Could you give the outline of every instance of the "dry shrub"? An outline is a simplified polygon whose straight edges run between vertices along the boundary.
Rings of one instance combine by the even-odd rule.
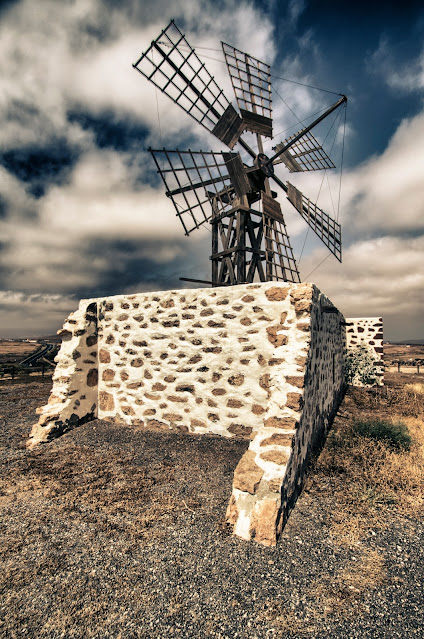
[[[396,422],[377,418],[371,419],[354,420],[353,427],[354,433],[372,440],[381,441],[386,446],[394,450],[409,450],[411,445],[411,437],[406,426],[403,422]]]
[[[405,384],[404,386],[395,388],[391,387],[387,388],[387,405],[399,412],[403,416],[407,416],[418,417],[424,419],[424,385],[419,383],[414,384]]]
[[[417,389],[404,387],[400,389],[392,388],[390,393],[370,393],[361,389],[352,389],[342,408],[342,418],[336,418],[333,428],[306,484],[306,489],[318,495],[331,486],[332,497],[338,505],[332,510],[331,531],[336,542],[350,544],[359,539],[371,528],[384,528],[387,520],[387,512],[395,507],[399,515],[420,516],[424,509],[424,420],[405,415],[422,413],[422,394],[420,407],[415,401]],[[387,441],[360,435],[355,428],[357,421],[367,419],[371,414],[376,421],[376,415],[393,424],[401,420],[406,426],[412,441],[409,450],[394,448]],[[402,401],[407,398],[407,403]]]

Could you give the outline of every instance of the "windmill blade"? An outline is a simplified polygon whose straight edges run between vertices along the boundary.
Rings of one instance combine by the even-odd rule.
[[[272,138],[272,110],[270,66],[248,54],[241,51],[232,46],[221,42],[225,59],[235,95],[245,128],[250,131]]]
[[[248,192],[250,186],[244,166],[238,153],[197,152],[173,150],[155,150],[149,149],[153,157],[166,189],[166,195],[171,198],[186,235],[206,222],[210,221],[212,213],[210,204],[213,202],[215,213],[219,214],[230,208],[235,197],[243,195]]]
[[[298,189],[288,182],[286,187],[288,199],[306,221],[309,226],[329,249],[341,263],[341,228],[338,223],[301,193]]]
[[[296,262],[287,232],[284,217],[278,202],[264,192],[261,195],[263,215],[263,223],[265,243],[266,267],[268,281],[282,281],[301,282],[300,277]]]
[[[173,20],[150,45],[133,66],[138,71],[169,97],[188,114],[232,149],[235,145],[244,129],[244,123],[197,55]]]
[[[280,156],[274,160],[273,164],[284,163],[290,172],[313,171],[318,170],[335,168],[335,165],[315,137],[310,132],[306,132],[302,137],[296,140],[298,133],[291,136],[273,148],[277,153],[289,145],[293,139],[293,144],[288,148],[282,152]]]

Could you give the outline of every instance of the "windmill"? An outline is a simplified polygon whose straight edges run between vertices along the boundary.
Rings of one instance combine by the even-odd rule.
[[[221,44],[239,110],[238,114],[175,23],[171,22],[132,66],[187,113],[228,147],[230,151],[214,152],[149,149],[166,188],[166,195],[171,198],[186,235],[205,224],[212,225],[212,281],[188,280],[222,286],[253,282],[256,276],[261,281],[278,281],[301,282],[277,194],[269,187],[272,181],[284,190],[289,201],[336,258],[341,261],[341,226],[290,183],[282,181],[274,172],[274,166],[282,162],[292,172],[334,168],[332,161],[310,131],[348,100],[343,96],[309,125],[276,146],[271,158],[264,154],[262,137],[272,138],[272,104],[270,66],[228,44]],[[256,135],[258,152],[254,151],[241,136],[246,130]],[[232,151],[237,143],[253,160],[251,167],[243,161],[239,152]]]

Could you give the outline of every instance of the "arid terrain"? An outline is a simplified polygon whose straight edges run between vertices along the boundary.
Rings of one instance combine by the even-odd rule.
[[[37,343],[31,343],[23,341],[13,341],[0,339],[0,364],[20,361],[38,349],[40,345]]]
[[[267,548],[233,537],[224,522],[234,469],[248,443],[214,437],[158,433],[96,420],[70,432],[51,443],[29,451],[23,446],[32,424],[36,421],[35,408],[47,402],[51,380],[0,381],[0,509],[0,637],[75,638],[121,639],[183,637],[203,638],[366,637],[421,637],[423,624],[424,533],[423,514],[424,461],[424,375],[388,373],[384,390],[349,390],[322,450],[310,466],[305,486],[276,548]],[[356,420],[369,418],[404,422],[413,441],[407,450],[359,434],[355,429]]]

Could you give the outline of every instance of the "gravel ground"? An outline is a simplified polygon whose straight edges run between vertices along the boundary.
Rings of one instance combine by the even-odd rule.
[[[144,431],[95,420],[32,452],[22,448],[35,417],[35,408],[47,400],[51,381],[0,386],[1,465],[0,500],[1,512],[0,637],[78,637],[127,639],[180,637],[253,638],[306,637],[421,637],[423,632],[423,522],[402,517],[394,509],[384,530],[370,530],[359,542],[342,543],[330,526],[331,515],[337,508],[330,482],[312,496],[306,489],[298,501],[277,547],[270,549],[232,537],[223,520],[230,492],[233,472],[247,442],[203,436],[184,436]]]

